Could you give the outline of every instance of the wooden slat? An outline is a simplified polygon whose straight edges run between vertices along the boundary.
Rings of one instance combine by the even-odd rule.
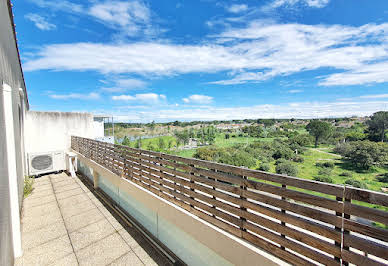
[[[345,202],[344,211],[344,213],[360,217],[366,218],[366,219],[382,223],[388,225],[388,212],[363,206],[357,205],[349,202]]]
[[[386,264],[382,263],[381,263],[366,256],[347,250],[343,250],[342,253],[342,259],[347,262],[349,262],[355,264],[359,266],[386,266]]]
[[[315,181],[309,180],[283,175],[278,174],[268,173],[262,171],[246,169],[243,169],[243,174],[246,176],[264,180],[273,182],[281,184],[305,189],[330,195],[341,197],[343,196],[343,186]]]
[[[286,214],[268,207],[261,206],[248,201],[243,202],[243,207],[250,209],[257,212],[282,221],[299,227],[304,229],[321,235],[336,241],[341,241],[341,233],[336,231],[334,228],[331,228],[303,218],[295,216],[291,214]],[[249,213],[250,217],[246,217],[247,219],[251,218],[253,222],[256,218],[254,213]],[[246,213],[241,214],[246,216]]]
[[[151,181],[156,181],[152,183],[152,184],[160,189],[178,197],[183,198],[188,202],[195,206],[215,215],[223,219],[240,227],[242,226],[241,221],[240,219],[221,211],[217,209],[215,209],[210,206],[200,202],[196,200],[194,200],[184,195],[166,187],[164,187],[160,184],[157,183],[158,181],[165,182],[149,174],[142,172],[138,172],[137,174],[141,177],[141,176],[145,176],[149,178]],[[205,199],[200,194],[193,192],[183,187],[178,188],[185,192],[184,193],[194,196],[198,198],[206,200]],[[170,182],[169,186],[174,187],[174,184]],[[221,201],[220,203],[216,203],[220,205],[221,205]]]
[[[350,231],[352,231],[358,233],[375,238],[383,241],[387,241],[388,239],[388,230],[383,229],[359,223],[360,222],[353,221],[348,219],[344,219],[344,229]]]
[[[344,235],[344,245],[355,248],[364,252],[375,255],[375,256],[388,260],[388,245],[382,245],[378,243],[353,235]]]
[[[263,217],[258,216],[254,216],[253,222],[261,226],[269,229],[301,242],[330,254],[340,257],[341,252],[341,248],[336,246],[328,241],[322,240],[317,237],[310,235],[300,231],[295,230],[295,229],[270,220]],[[247,227],[245,227],[246,224],[244,222],[243,227],[246,229],[251,230]],[[247,219],[252,215],[246,215]]]
[[[270,253],[271,253],[281,258],[294,265],[313,265],[315,264],[301,257],[280,248],[280,247],[273,244],[252,234],[248,232],[243,231],[242,234],[242,238],[254,244]]]
[[[300,244],[287,238],[284,238],[279,235],[257,226],[248,222],[244,222],[244,228],[277,243],[281,244],[280,245],[295,251],[299,254],[310,258],[318,262],[322,263],[326,265],[339,265],[339,263],[332,258]]]
[[[169,186],[176,189],[181,191],[193,197],[206,202],[209,204],[213,205],[226,211],[234,214],[238,216],[240,216],[241,212],[242,211],[238,208],[225,203],[214,199],[186,188],[182,186],[177,185],[172,182],[167,181],[153,176],[148,173],[142,172],[138,172],[139,175],[144,175],[149,178],[155,181],[155,182],[159,182],[163,185]],[[210,210],[215,212],[214,214],[219,216],[239,226],[241,226],[241,221],[233,216],[223,213],[222,213],[217,209],[215,210]],[[208,209],[206,206],[206,210],[208,211]]]
[[[205,176],[208,176],[214,179],[217,179],[218,185],[215,186],[219,187],[217,186],[222,186],[222,188],[233,187],[233,186],[225,184],[224,182],[219,182],[219,180],[221,180],[227,182],[232,182],[238,185],[242,184],[242,180],[236,180],[236,178],[232,177],[230,177],[222,173],[213,172],[208,170],[200,169],[194,168],[196,167],[190,167],[189,165],[189,172]],[[157,168],[163,171],[165,171],[175,175],[184,175],[184,177],[189,178],[190,175],[186,172],[181,172],[183,171],[176,170],[162,166],[159,165]],[[151,158],[145,158],[144,156],[140,156],[142,160],[134,159],[136,158],[131,157],[139,163],[144,163],[145,165],[149,165],[151,164],[145,160],[149,159]],[[196,178],[197,182],[202,182],[200,181],[207,182],[206,181],[205,177],[200,177],[203,179],[197,179]],[[160,160],[156,162],[161,162],[163,163],[164,162]],[[171,164],[172,166],[176,164]]]
[[[254,181],[250,180],[246,180],[246,186],[256,190],[268,192],[277,195],[292,199],[298,201],[306,203],[335,211],[342,212],[343,208],[343,203],[338,201],[325,198],[293,190],[288,189],[283,187],[279,187],[272,185]]]
[[[282,199],[278,199],[270,196],[255,192],[249,191],[243,191],[243,195],[244,197],[270,205],[281,208],[288,211],[295,213],[317,220],[334,225],[338,227],[342,227],[342,218],[330,213],[309,207],[303,206],[299,204],[293,203],[287,201]]]
[[[354,200],[371,203],[371,204],[375,204],[388,207],[388,195],[380,192],[376,192],[363,189],[355,188],[346,186],[345,189],[345,198],[349,199]]]

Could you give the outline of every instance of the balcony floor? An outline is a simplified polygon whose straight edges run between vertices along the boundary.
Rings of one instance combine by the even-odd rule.
[[[169,264],[166,258],[159,254],[135,229],[118,220],[98,199],[79,178],[73,178],[64,173],[48,175],[35,179],[33,192],[23,201],[22,226],[22,234],[23,256],[16,260],[15,265],[164,265]]]

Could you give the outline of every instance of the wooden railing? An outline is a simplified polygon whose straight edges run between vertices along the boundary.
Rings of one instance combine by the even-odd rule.
[[[347,264],[366,265],[383,265],[388,263],[388,230],[375,226],[375,222],[388,226],[388,195],[381,193],[344,186],[313,181],[206,161],[187,158],[111,144],[79,137],[71,137],[72,149],[101,165],[118,175],[139,185],[214,225],[255,245],[293,264],[302,265],[317,264],[334,265]]]

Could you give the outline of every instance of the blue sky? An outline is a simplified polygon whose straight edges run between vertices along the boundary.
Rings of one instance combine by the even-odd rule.
[[[16,30],[30,103],[33,110],[82,111],[113,115],[116,120],[135,122],[186,120],[215,120],[247,118],[310,118],[359,115],[367,115],[379,110],[388,110],[388,0],[269,0],[265,1],[175,0],[162,1],[38,0],[19,0],[14,3]]]

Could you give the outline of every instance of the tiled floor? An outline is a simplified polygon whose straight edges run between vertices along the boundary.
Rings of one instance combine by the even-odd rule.
[[[165,265],[169,262],[150,246],[141,235],[132,228],[124,223],[120,223],[116,218],[99,200],[79,178],[72,178],[64,173],[48,175],[35,179],[33,192],[23,201],[22,232],[23,256],[15,261],[15,265],[158,265]]]

